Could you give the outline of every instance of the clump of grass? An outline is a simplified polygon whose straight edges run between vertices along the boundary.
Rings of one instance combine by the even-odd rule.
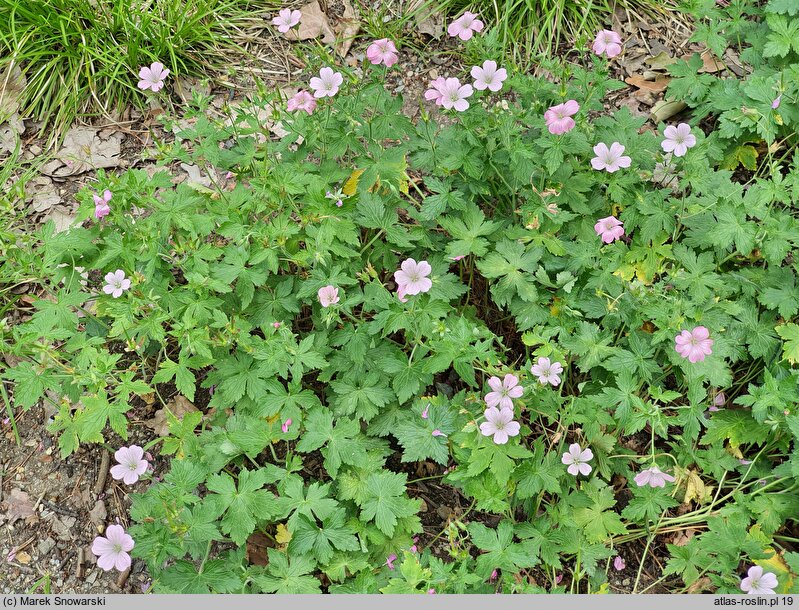
[[[81,113],[111,113],[133,102],[139,105],[145,98],[136,91],[137,73],[140,66],[159,61],[166,65],[174,76],[196,76],[221,63],[222,53],[236,47],[232,33],[238,21],[253,15],[250,0],[35,0],[0,0],[0,71],[9,64],[18,65],[28,80],[21,97],[22,114],[43,121],[43,130],[49,127],[54,140]],[[270,10],[279,4],[279,0],[259,2],[258,11]]]
[[[632,11],[644,17],[664,16],[668,12],[676,10],[676,2],[671,0],[563,0],[439,0],[426,2],[420,10],[434,8],[445,11],[454,18],[465,10],[479,13],[481,19],[494,30],[497,42],[505,52],[507,58],[518,66],[528,68],[536,58],[554,55],[565,45],[571,47],[576,41],[581,43],[593,38],[594,34],[608,24],[615,5]]]

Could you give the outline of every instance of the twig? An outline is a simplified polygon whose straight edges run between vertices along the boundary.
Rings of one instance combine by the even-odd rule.
[[[77,561],[76,572],[75,574],[77,579],[81,579],[83,576],[83,569],[85,562],[85,552],[83,547],[79,547],[77,553]]]
[[[114,586],[116,589],[121,591],[127,581],[129,577],[131,572],[130,567],[128,569],[121,573],[118,578]]]
[[[93,490],[95,495],[98,496],[104,489],[110,463],[110,455],[107,450],[103,450],[101,458],[101,462],[97,480]]]

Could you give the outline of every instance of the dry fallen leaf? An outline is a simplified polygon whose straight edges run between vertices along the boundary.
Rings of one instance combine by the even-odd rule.
[[[76,218],[74,215],[66,213],[58,209],[54,209],[45,217],[44,221],[53,220],[55,227],[55,232],[58,233],[62,232],[70,228],[73,224]],[[47,405],[46,401],[44,404]]]
[[[7,121],[13,114],[14,116],[19,108],[19,97],[27,82],[25,77],[17,65],[11,65],[0,72],[0,123]]]
[[[263,566],[268,565],[268,548],[274,548],[274,543],[263,533],[256,531],[248,537],[246,544],[246,555],[248,562],[252,565],[258,565]]]
[[[166,405],[169,410],[178,420],[182,420],[186,413],[198,410],[191,401],[182,395],[178,395]],[[144,422],[145,425],[155,431],[158,436],[163,437],[168,436],[169,432],[167,415],[166,414],[166,409],[159,409],[152,419]]]
[[[407,7],[407,12],[413,14],[417,31],[422,34],[426,34],[436,39],[443,37],[445,21],[444,14],[429,7],[423,8],[426,3],[425,0],[412,0]]]
[[[120,157],[122,135],[118,132],[98,134],[96,129],[88,127],[73,127],[66,134],[63,145],[56,155],[55,159],[42,167],[42,173],[50,176],[63,177],[82,173],[93,169],[115,167],[119,166],[122,161]]]
[[[5,517],[11,525],[18,520],[27,518],[35,514],[34,507],[28,493],[17,488],[13,488],[5,502],[7,508]]]
[[[278,544],[284,545],[291,541],[292,535],[283,523],[277,525],[275,539]]]
[[[725,69],[726,66],[717,58],[713,54],[708,48],[701,55],[703,63],[703,67],[698,70],[698,73],[715,73]]]
[[[300,23],[298,28],[294,28],[289,31],[285,35],[288,40],[304,40],[315,39],[322,35],[322,42],[326,44],[331,44],[335,42],[335,34],[330,26],[327,16],[322,10],[317,0],[315,0],[299,8],[302,14]]]
[[[107,517],[107,512],[105,504],[102,500],[98,500],[92,509],[89,513],[89,519],[98,529],[99,532],[104,525]]]
[[[45,212],[62,201],[62,198],[58,195],[51,179],[44,176],[39,176],[27,183],[26,188],[31,193],[31,207],[33,211],[38,213]]]
[[[28,565],[31,560],[31,556],[25,551],[18,551],[15,558],[17,562],[24,565]]]
[[[651,57],[646,60],[646,63],[654,70],[664,70],[670,65],[676,62],[678,60],[670,56],[664,50],[656,55]]]
[[[687,106],[683,101],[669,101],[661,100],[652,108],[651,115],[652,119],[656,124],[664,121],[684,110]]]
[[[344,13],[335,27],[335,32],[337,36],[336,51],[341,57],[345,57],[349,51],[360,29],[360,21],[356,12],[353,8],[348,0],[342,0],[344,8]]]
[[[642,76],[635,76],[626,77],[625,82],[640,89],[644,89],[651,92],[656,93],[664,91],[671,79],[668,77],[662,77],[655,80],[649,80]]]

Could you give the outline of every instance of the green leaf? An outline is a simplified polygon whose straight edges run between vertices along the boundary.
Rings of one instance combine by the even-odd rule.
[[[538,563],[538,554],[532,541],[513,543],[514,529],[510,521],[502,520],[495,531],[478,522],[469,523],[467,527],[473,543],[485,553],[478,556],[475,572],[485,579],[489,577],[494,569],[500,569],[503,573],[512,574],[522,569],[533,567]]]
[[[785,342],[783,346],[783,358],[787,359],[791,364],[795,364],[799,363],[799,325],[792,323],[777,326],[775,329],[778,334]]]
[[[269,491],[261,489],[270,477],[266,468],[253,471],[244,469],[239,473],[238,486],[232,477],[226,473],[216,474],[208,479],[207,486],[209,490],[218,494],[219,512],[224,514],[221,526],[224,533],[229,534],[232,540],[239,545],[243,545],[249,536],[255,529],[258,521],[268,520],[274,516],[279,509],[274,495]]]
[[[305,516],[299,518],[291,530],[292,538],[289,544],[289,551],[293,553],[310,554],[322,563],[326,563],[332,559],[335,549],[343,551],[356,551],[360,549],[360,544],[353,529],[345,524],[345,509],[337,509],[324,518],[322,528]]]
[[[306,555],[294,556],[290,559],[284,554],[272,548],[267,550],[269,562],[266,574],[253,576],[253,580],[264,593],[291,594],[321,594],[320,583],[315,577],[310,576],[315,567],[315,561]]]
[[[417,513],[421,505],[421,501],[417,499],[409,499],[405,492],[405,483],[408,475],[384,471],[370,475],[366,483],[365,496],[361,505],[361,518],[368,520],[374,520],[378,528],[388,536],[393,536],[398,518],[411,516]]]

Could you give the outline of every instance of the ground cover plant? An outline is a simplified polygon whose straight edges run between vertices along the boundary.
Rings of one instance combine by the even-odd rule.
[[[44,292],[30,321],[2,329],[2,351],[19,360],[3,374],[13,384],[7,416],[45,399],[57,408],[51,429],[65,458],[87,443],[102,443],[115,456],[110,476],[135,490],[129,528],[111,522],[91,547],[101,569],[125,571],[135,559],[146,563],[155,593],[604,593],[612,572],[631,569],[631,592],[796,593],[799,568],[797,525],[799,463],[797,242],[796,47],[797,10],[780,0],[740,15],[741,2],[707,12],[707,43],[736,45],[754,70],[742,81],[689,71],[696,57],[673,65],[670,95],[687,101],[693,112],[652,132],[626,110],[602,115],[604,98],[620,85],[608,72],[623,43],[614,31],[599,31],[578,64],[547,61],[545,79],[514,71],[498,55],[431,81],[415,123],[401,114],[403,100],[383,87],[402,50],[390,39],[370,42],[361,75],[324,59],[310,66],[302,89],[287,99],[273,91],[219,123],[209,119],[201,96],[172,144],[161,145],[163,172],[100,173],[96,188],[80,192],[82,226],[58,233],[50,222],[31,236],[37,248],[13,250],[15,273],[38,279]],[[129,442],[130,420],[148,397],[165,405],[167,391],[203,404],[200,410],[167,415],[169,434],[141,447]],[[434,534],[424,529],[420,481],[460,494],[469,506]],[[450,23],[449,35],[479,49],[487,27],[472,13]],[[215,170],[211,186],[190,182],[174,186],[168,168],[176,160]],[[158,96],[172,75],[147,64],[139,88]],[[656,551],[664,558],[658,580],[643,581],[644,566]],[[297,22],[289,9],[274,24],[289,31]],[[254,539],[268,548],[255,562]]]

